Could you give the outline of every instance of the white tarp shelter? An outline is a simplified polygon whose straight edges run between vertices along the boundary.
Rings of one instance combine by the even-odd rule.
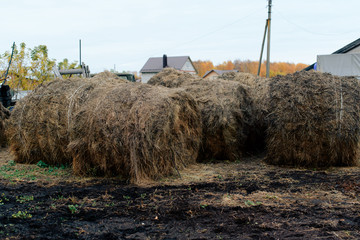
[[[341,76],[355,76],[360,79],[360,53],[355,53],[351,54],[347,53],[348,54],[340,54],[322,55],[318,55],[317,58],[317,70],[321,72],[325,72],[330,73],[334,75]]]

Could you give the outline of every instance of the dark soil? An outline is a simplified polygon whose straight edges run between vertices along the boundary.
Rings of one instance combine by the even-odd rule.
[[[224,174],[215,175],[210,178],[192,182],[169,181],[141,187],[127,184],[117,179],[90,179],[79,181],[67,181],[54,183],[43,181],[10,181],[6,179],[0,179],[0,239],[7,239],[319,239],[360,239],[360,168],[346,168],[323,171],[278,168],[265,165],[260,157],[247,162],[228,164],[235,174],[231,176]],[[215,164],[210,167],[220,167],[227,164]]]

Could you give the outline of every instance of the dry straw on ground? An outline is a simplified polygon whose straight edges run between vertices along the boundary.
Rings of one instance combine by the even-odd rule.
[[[10,113],[8,109],[6,109],[0,102],[0,145],[1,147],[5,147],[7,144],[7,139],[5,133],[6,127],[6,123],[5,125],[6,119],[8,119],[10,117]]]
[[[267,145],[268,154],[267,158],[267,162],[272,164],[314,167],[343,166],[349,166],[357,164],[357,156],[359,140],[359,104],[360,96],[358,79],[351,77],[337,77],[329,74],[316,72],[299,72],[283,76],[277,76],[272,79],[269,87],[270,91],[269,114],[268,118],[269,122]]]
[[[81,175],[94,174],[109,176],[121,176],[133,182],[141,182],[150,179],[158,179],[166,175],[174,173],[175,169],[180,169],[189,164],[195,162],[198,153],[201,133],[201,123],[196,104],[192,97],[182,91],[135,83],[125,86],[120,84],[115,87],[102,86],[93,91],[86,103],[79,108],[71,125],[71,142],[68,148],[73,155],[73,168],[76,173]]]
[[[169,87],[179,87],[194,97],[199,106],[203,126],[202,141],[199,157],[199,161],[215,159],[226,160],[239,160],[246,151],[245,145],[247,140],[249,127],[252,123],[252,117],[251,113],[252,107],[251,99],[248,95],[247,87],[235,81],[217,80],[200,80],[192,75],[168,68],[163,71],[154,77],[149,82],[150,84],[161,85]]]

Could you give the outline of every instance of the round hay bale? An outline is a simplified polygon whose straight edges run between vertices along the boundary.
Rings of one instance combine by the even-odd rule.
[[[116,81],[120,83],[131,83],[128,80],[121,78],[114,73],[113,73],[109,71],[105,71],[100,73],[99,73],[92,77],[92,80],[97,80],[101,81],[105,79],[108,80],[112,80]]]
[[[160,85],[171,87],[179,87],[194,97],[198,104],[201,115],[203,130],[202,142],[198,159],[200,161],[215,159],[220,160],[237,160],[241,158],[243,154],[247,152],[246,144],[249,128],[252,123],[252,104],[247,87],[235,81],[219,80],[208,80],[204,79],[198,80],[194,80],[194,78],[187,78],[188,74],[175,70],[166,70],[157,75],[157,81],[149,81],[149,84]],[[183,79],[183,81],[178,81],[178,79]]]
[[[6,127],[5,121],[10,117],[10,111],[7,109],[0,103],[0,145],[1,147],[5,147],[7,144],[7,138],[5,133]]]
[[[192,97],[183,91],[152,86],[145,84],[120,84],[115,87],[102,87],[95,89],[87,101],[77,112],[71,126],[71,142],[68,149],[73,155],[73,169],[76,174],[83,175],[92,174],[110,176],[120,176],[136,183],[150,179],[157,179],[173,173],[175,169],[179,169],[195,161],[198,154],[201,134],[201,123],[196,104]]]
[[[177,70],[173,68],[165,68],[159,73],[152,77],[147,83],[151,85],[155,85],[160,86],[158,85],[164,86],[169,88],[173,88],[180,87],[184,82],[197,80],[201,79],[195,75]]]
[[[16,162],[23,163],[37,163],[39,160],[52,165],[69,164],[72,159],[67,150],[67,146],[69,142],[68,126],[72,119],[72,113],[88,96],[88,95],[97,85],[102,84],[107,81],[93,81],[88,79],[78,78],[64,80],[57,80],[41,85],[28,95],[17,103],[7,123],[6,135],[8,136],[10,146],[10,150],[14,153]]]
[[[204,80],[198,81],[193,81],[183,84],[182,88],[193,96],[198,103],[201,115],[203,127],[203,135],[202,144],[199,156],[199,161],[212,159],[225,160],[229,160],[233,161],[241,159],[242,156],[248,152],[246,145],[249,132],[249,128],[252,124],[252,104],[247,87],[236,82],[220,80]]]
[[[359,138],[359,102],[360,98],[359,87],[359,81],[353,77],[337,77],[326,73],[312,72],[299,72],[283,76],[278,76],[273,78],[269,86],[270,99],[269,104],[269,116],[268,114],[269,126],[267,132],[267,147],[268,153],[266,161],[271,164],[310,167],[351,166],[357,164],[357,158]]]
[[[248,139],[246,145],[246,149],[251,153],[263,152],[265,149],[266,129],[267,129],[266,117],[268,114],[269,88],[269,84],[270,80],[266,78],[259,77],[250,73],[238,72],[226,72],[219,76],[218,79],[236,81],[249,87],[249,95],[253,103],[252,105],[253,123],[249,130]]]
[[[219,78],[217,79],[228,80],[237,81],[243,84],[250,86],[255,86],[257,83],[257,79],[259,79],[262,77],[259,77],[250,73],[240,72],[226,72],[217,77]]]

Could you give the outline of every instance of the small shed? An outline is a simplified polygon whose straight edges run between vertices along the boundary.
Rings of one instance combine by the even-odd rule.
[[[330,73],[334,75],[341,76],[354,76],[360,79],[360,53],[348,53],[346,54],[340,54],[322,55],[318,55],[317,58],[317,66],[316,70],[321,72],[325,72]]]
[[[221,75],[224,73],[233,72],[240,72],[237,70],[217,70],[213,69],[213,70],[208,71],[204,74],[203,78],[206,79],[212,80]]]
[[[195,69],[194,65],[189,56],[169,56],[165,55],[162,57],[155,57],[149,58],[145,64],[140,71],[142,80],[143,83],[147,83],[150,79],[152,77],[163,70],[164,68],[169,67],[182,71],[192,74],[197,74],[197,70]]]
[[[350,43],[334,52],[331,54],[353,54],[360,53],[360,38]],[[315,64],[310,65],[304,69],[303,70],[307,71],[312,70],[317,68],[317,63],[313,63]]]

